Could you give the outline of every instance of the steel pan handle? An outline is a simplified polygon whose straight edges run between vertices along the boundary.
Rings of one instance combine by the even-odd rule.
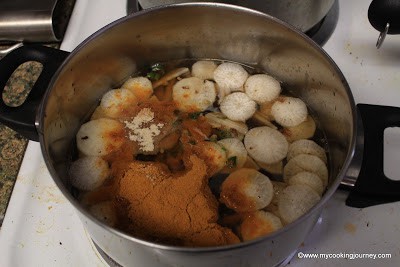
[[[384,130],[389,127],[400,127],[400,108],[396,107],[362,104],[358,104],[357,107],[362,120],[364,131],[364,147],[361,168],[357,179],[355,185],[351,190],[349,196],[346,201],[346,205],[353,207],[363,208],[369,206],[387,203],[391,202],[400,201],[400,181],[395,181],[388,178],[384,173]]]
[[[57,69],[69,54],[69,52],[64,51],[39,45],[30,45],[26,46],[23,46],[12,51],[5,56],[0,61],[0,93],[2,94],[5,86],[8,80],[15,70],[23,63],[30,61],[35,61],[39,62],[44,66],[37,80],[33,86],[24,103],[17,107],[11,107],[6,105],[2,97],[0,100],[0,122],[21,134],[31,140],[38,141],[38,135],[35,124],[36,120],[36,111],[48,86],[49,83]]]

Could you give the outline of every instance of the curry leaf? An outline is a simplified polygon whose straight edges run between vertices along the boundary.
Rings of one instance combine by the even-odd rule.
[[[233,157],[229,157],[227,160],[227,167],[229,168],[233,168],[237,166],[237,157],[235,156],[231,156]]]
[[[150,70],[146,75],[146,77],[152,81],[154,81],[158,80],[165,74],[165,70],[164,66],[160,63],[157,63],[150,66]]]

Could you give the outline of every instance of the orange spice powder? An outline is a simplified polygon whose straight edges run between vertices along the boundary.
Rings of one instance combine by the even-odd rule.
[[[240,242],[238,238],[229,228],[223,227],[217,224],[218,216],[218,203],[207,184],[207,167],[203,160],[194,155],[189,158],[191,165],[190,169],[182,173],[172,174],[164,164],[157,162],[146,162],[134,161],[130,163],[128,168],[119,178],[118,195],[128,201],[128,216],[131,222],[130,231],[136,236],[148,239],[156,240],[175,245],[194,246],[214,246],[231,244]]]

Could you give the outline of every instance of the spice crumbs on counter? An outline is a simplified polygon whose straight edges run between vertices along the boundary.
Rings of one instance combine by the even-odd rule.
[[[349,233],[351,234],[355,234],[355,233],[357,229],[357,228],[354,224],[350,223],[346,223],[344,226],[344,230]]]

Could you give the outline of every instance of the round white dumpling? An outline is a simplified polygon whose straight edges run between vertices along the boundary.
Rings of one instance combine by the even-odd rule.
[[[260,210],[250,214],[244,219],[240,226],[240,234],[243,241],[248,241],[260,237],[265,236],[283,227],[282,223],[279,217],[269,212],[264,211]]]
[[[104,94],[102,98],[99,106],[102,112],[106,117],[113,118],[117,118],[126,117],[133,113],[138,102],[134,94],[130,91],[126,89],[113,89]],[[94,111],[98,113],[98,110]]]
[[[97,188],[102,185],[105,180],[109,177],[110,173],[110,169],[108,164],[105,160],[100,157],[88,156],[90,157],[83,157],[71,163],[69,171],[69,175],[70,183],[75,187],[81,190],[86,191],[91,191]]]
[[[107,155],[117,150],[122,146],[126,139],[125,134],[124,125],[116,120],[104,118],[89,121],[81,126],[76,136],[77,147],[80,152],[87,156],[102,156]]]
[[[275,101],[271,108],[271,113],[277,123],[284,127],[291,127],[296,126],[306,120],[308,113],[307,107],[305,103],[301,99],[292,97],[281,97]]]
[[[314,136],[316,129],[316,124],[313,118],[309,115],[308,115],[305,121],[295,126],[291,127],[286,127],[281,130],[284,135],[288,141],[289,142],[293,142],[297,140],[310,138]]]
[[[271,164],[276,163],[280,161],[286,157],[288,150],[288,143],[286,139],[280,132],[276,130],[266,126],[256,127],[248,131],[244,139],[244,144],[250,156],[257,162],[261,162],[265,164]]]
[[[269,178],[265,175],[253,169],[242,168],[231,173],[224,181],[221,186],[220,201],[225,204],[229,208],[234,210],[237,212],[247,212],[259,210],[267,206],[271,201],[273,197],[273,186]]]
[[[322,181],[325,188],[328,183],[328,170],[326,164],[319,158],[317,156],[305,154],[300,154],[291,159],[287,163],[284,167],[283,173],[283,177],[285,181],[289,181],[290,177],[304,171],[313,173],[317,175]]]
[[[269,102],[275,99],[280,95],[281,91],[281,86],[279,82],[273,77],[266,74],[257,74],[249,77],[246,81],[244,85],[244,91],[248,96],[259,104],[266,103],[264,102]]]
[[[217,64],[213,61],[209,61],[201,60],[203,61],[199,61],[195,62],[192,66],[192,70],[191,72],[192,76],[197,77],[201,79],[213,80],[214,78],[214,72],[217,67]]]
[[[288,183],[290,185],[300,184],[309,186],[311,188],[321,196],[324,190],[324,186],[322,181],[319,177],[319,176],[313,173],[303,171],[305,172],[300,172],[294,175],[289,178]]]
[[[308,154],[313,155],[318,157],[326,163],[327,163],[327,158],[325,149],[320,146],[315,142],[311,140],[305,139],[301,139],[295,141],[289,145],[288,155],[287,156],[287,160],[289,160],[296,156],[300,154]]]
[[[232,91],[236,91],[241,90],[243,86],[249,75],[245,69],[241,65],[234,63],[226,62],[228,63],[223,63],[218,66],[215,70],[213,75],[215,80],[219,87]]]
[[[173,87],[173,99],[177,105],[178,109],[185,112],[200,112],[205,110],[215,102],[216,98],[216,92],[215,87],[213,82],[205,80],[195,77],[188,77],[190,78],[185,78],[177,82]]]
[[[256,102],[249,97],[244,93],[240,92],[235,92],[230,94],[223,98],[222,102],[220,104],[220,109],[223,114],[230,119],[234,121],[241,121],[243,122],[252,117],[257,110],[257,106]]]
[[[227,164],[226,169],[226,170],[230,172],[230,171],[243,167],[247,160],[247,151],[244,146],[244,145],[239,139],[235,138],[226,138],[219,141],[218,142],[226,151]]]
[[[286,224],[291,223],[304,214],[316,204],[320,200],[320,196],[313,190],[309,186],[303,185],[290,185],[281,192],[279,197],[278,204],[278,211],[282,220]]]
[[[208,166],[209,170],[211,170],[211,174],[217,173],[218,172],[224,168],[226,163],[227,158],[226,156],[226,152],[222,146],[214,142],[210,142],[206,141],[201,143],[202,152],[203,156],[207,158]]]
[[[153,93],[153,89],[151,81],[148,78],[140,76],[138,77],[129,78],[121,87],[122,88],[130,90],[136,97],[139,102],[142,102],[150,98]]]
[[[117,216],[116,209],[113,205],[112,201],[105,201],[94,205],[90,207],[89,212],[99,220],[104,223],[111,227],[116,225],[117,221]]]

